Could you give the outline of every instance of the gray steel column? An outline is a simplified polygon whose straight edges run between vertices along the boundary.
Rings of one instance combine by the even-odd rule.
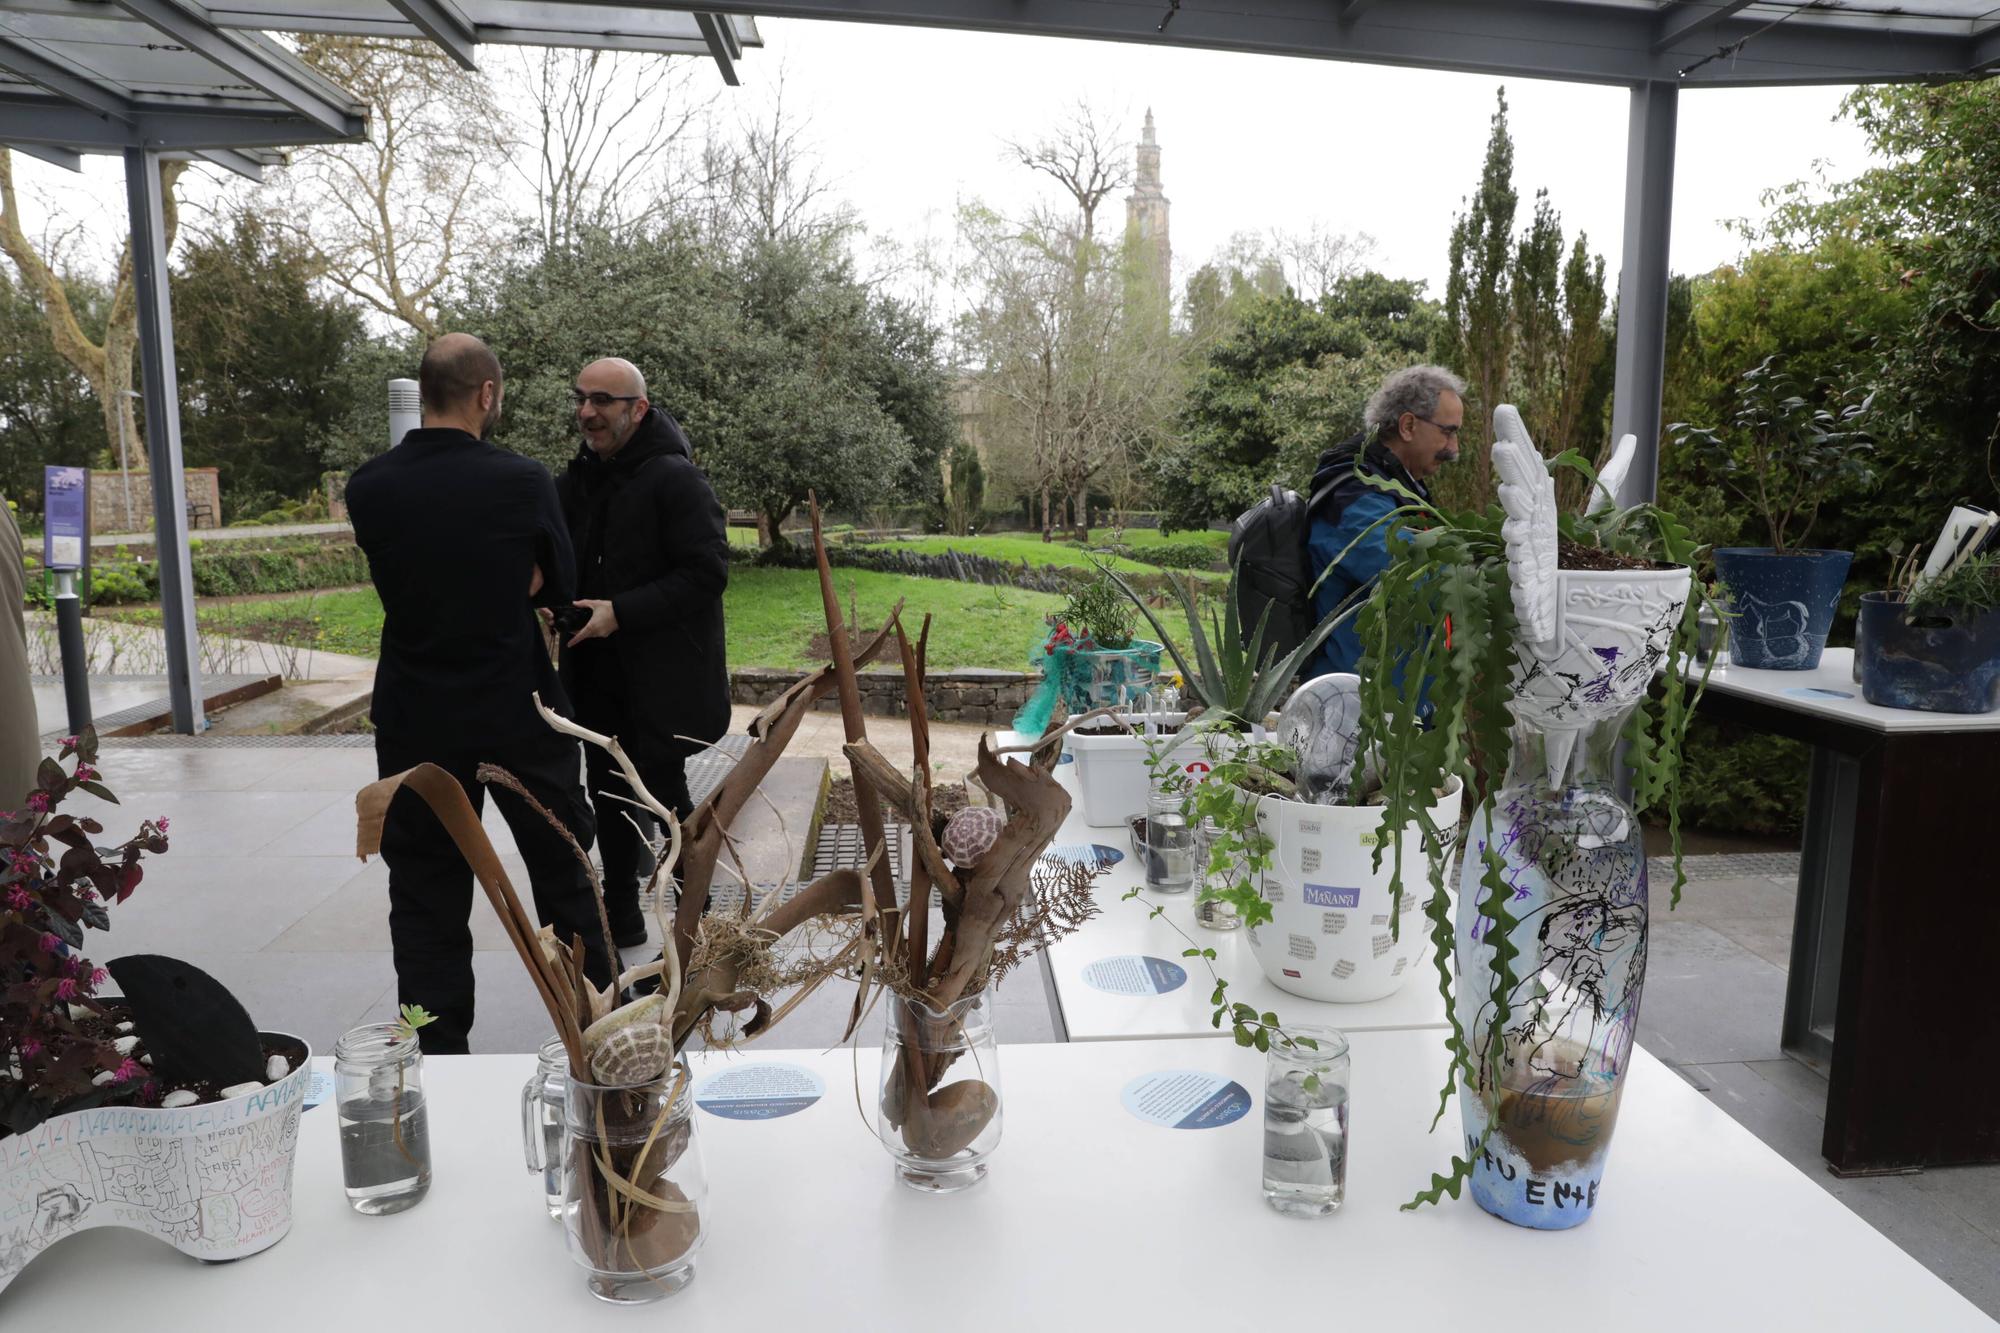
[[[1612,435],[1614,442],[1628,432],[1637,436],[1638,451],[1619,498],[1623,505],[1656,498],[1664,370],[1665,332],[1678,93],[1674,83],[1652,82],[1632,86],[1630,97],[1623,242],[1619,282]]]
[[[159,153],[127,147],[124,156],[130,223],[130,250],[135,283],[146,432],[155,519],[155,533],[172,718],[175,732],[194,735],[206,727],[189,553],[186,502],[166,250]]]

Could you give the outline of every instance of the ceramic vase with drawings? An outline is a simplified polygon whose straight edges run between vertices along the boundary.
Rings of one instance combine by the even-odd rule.
[[[1669,651],[1689,594],[1690,572],[1677,570],[1560,571],[1555,578],[1555,637],[1535,644],[1525,623],[1515,656],[1513,744],[1504,784],[1494,800],[1492,824],[1476,817],[1462,865],[1457,923],[1458,977],[1453,1006],[1473,1055],[1473,1076],[1461,1090],[1460,1105],[1467,1149],[1485,1140],[1471,1175],[1472,1194],[1482,1209],[1522,1226],[1559,1230],[1583,1223],[1595,1208],[1631,1051],[1647,957],[1648,906],[1645,856],[1637,814],[1617,795],[1613,772],[1619,732]],[[1516,981],[1504,995],[1492,994],[1493,920],[1481,914],[1486,850],[1499,857]]]

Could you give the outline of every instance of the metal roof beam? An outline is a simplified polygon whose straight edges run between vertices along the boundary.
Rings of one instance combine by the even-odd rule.
[[[300,62],[267,40],[218,29],[194,0],[114,0],[119,7],[199,55],[326,130],[356,137],[365,131],[365,120],[334,99],[331,85],[319,80]]]
[[[0,97],[0,143],[23,145],[53,145],[84,152],[121,151],[127,147],[142,146],[164,150],[202,148],[272,148],[303,144],[338,142],[352,137],[288,115],[172,111],[153,114],[139,107],[136,121],[129,126],[72,106],[56,104],[42,97]]]
[[[134,119],[134,111],[128,100],[116,92],[62,65],[16,38],[0,33],[0,67],[70,102],[103,116],[127,123]]]
[[[2000,65],[2000,24],[1972,38],[1969,44],[1970,52],[1966,66],[1967,73],[1986,73]]]
[[[464,69],[470,71],[475,69],[474,48],[479,39],[474,26],[449,0],[389,0],[393,7],[421,31]]]
[[[15,151],[73,172],[82,172],[82,160],[80,154],[58,147],[47,145],[17,143],[8,145]]]
[[[224,168],[255,183],[263,183],[265,163],[243,151],[225,148],[196,149],[196,155],[210,163]]]
[[[1684,78],[1681,71],[1714,54],[1715,47],[1693,38],[1653,51],[1660,11],[1652,6],[1525,0],[1500,5],[1481,0],[1396,0],[1345,20],[1327,0],[1184,0],[1166,32],[1159,32],[1160,0],[705,0],[710,12],[854,21],[1150,43],[1180,47],[1280,54],[1496,75],[1621,84],[1667,81],[1686,87],[1831,84],[1961,77],[1968,66],[1965,34],[1919,33],[1885,24],[1835,23],[1807,15],[1764,32],[1729,61],[1710,60]]]
[[[735,67],[735,60],[741,57],[742,49],[734,31],[734,24],[728,17],[705,11],[698,11],[693,15],[710,54],[714,60],[726,86],[740,86],[741,81]]]
[[[1673,4],[1661,14],[1650,51],[1659,52],[1717,26],[1750,5],[1755,0],[1726,0],[1722,3],[1713,3],[1708,0],[1691,0],[1691,2]]]

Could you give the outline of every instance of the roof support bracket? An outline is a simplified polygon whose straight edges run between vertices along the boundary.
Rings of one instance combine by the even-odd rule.
[[[732,19],[728,16],[705,11],[696,11],[694,17],[711,56],[715,61],[725,84],[732,87],[740,86],[741,81],[735,67],[736,60],[741,58],[742,49],[735,32]]]
[[[469,71],[475,69],[474,48],[478,40],[475,27],[456,7],[451,0],[389,0],[395,9],[425,34],[459,65]]]

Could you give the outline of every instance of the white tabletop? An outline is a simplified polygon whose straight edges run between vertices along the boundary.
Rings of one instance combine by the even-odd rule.
[[[1143,881],[1143,869],[1124,829],[1089,828],[1075,806],[1051,846],[1103,845],[1124,854],[1093,883],[1101,913],[1051,948],[1046,955],[1070,1041],[1230,1036],[1230,1027],[1213,1027],[1213,983],[1201,960],[1182,957],[1187,947],[1216,948],[1215,973],[1229,982],[1228,999],[1277,1013],[1287,1022],[1332,1026],[1345,1031],[1446,1027],[1445,1005],[1429,951],[1401,990],[1386,999],[1361,1004],[1333,1004],[1299,997],[1276,988],[1264,977],[1243,927],[1223,933],[1199,926],[1193,918],[1195,892],[1166,895],[1145,891],[1129,902],[1123,894]],[[1184,984],[1164,993],[1131,994],[1101,989],[1085,979],[1092,966],[1123,958],[1154,958],[1186,972]],[[1055,774],[1074,795],[1073,764],[1061,764]],[[1425,892],[1421,866],[1414,868],[1408,891]],[[1404,921],[1428,931],[1428,921],[1413,913]],[[1151,908],[1165,904],[1166,920],[1151,919]],[[1119,969],[1130,975],[1138,966]]]
[[[1001,1051],[1005,1130],[987,1180],[961,1196],[922,1197],[893,1182],[888,1157],[856,1113],[854,1078],[873,1094],[875,1050],[695,1057],[699,1076],[734,1058],[808,1066],[825,1081],[823,1098],[782,1120],[735,1121],[697,1114],[711,1186],[696,1280],[661,1306],[624,1314],[593,1302],[521,1161],[517,1099],[530,1056],[449,1057],[426,1062],[436,1183],[416,1209],[386,1219],[357,1216],[343,1200],[331,1106],[304,1113],[291,1235],[266,1254],[206,1267],[136,1234],[103,1229],[67,1239],[34,1261],[0,1298],[5,1328],[61,1328],[85,1311],[90,1325],[194,1333],[267,1322],[290,1333],[344,1333],[358,1327],[503,1331],[607,1327],[959,1330],[1403,1327],[1412,1319],[1462,1319],[1465,1273],[1493,1273],[1473,1322],[1506,1333],[1588,1322],[1630,1333],[1686,1333],[1686,1329],[1994,1330],[1992,1322],[1645,1053],[1637,1051],[1595,1217],[1570,1233],[1516,1230],[1465,1201],[1407,1215],[1397,1209],[1445,1160],[1459,1130],[1455,1106],[1428,1136],[1441,1062],[1433,1033],[1355,1034],[1348,1204],[1339,1215],[1309,1222],[1277,1216],[1260,1201],[1261,1111],[1218,1129],[1174,1130],[1140,1121],[1123,1108],[1119,1093],[1133,1078],[1168,1069],[1208,1070],[1237,1080],[1261,1101],[1261,1057],[1223,1042],[1008,1046]]]
[[[2000,711],[1981,714],[1956,714],[1889,708],[1867,703],[1853,674],[1853,648],[1827,648],[1817,668],[1811,671],[1760,670],[1736,666],[1718,666],[1708,675],[1707,690],[1762,702],[1771,706],[1888,733],[2000,731]],[[1690,680],[1699,681],[1701,668],[1695,664],[1687,673]]]

